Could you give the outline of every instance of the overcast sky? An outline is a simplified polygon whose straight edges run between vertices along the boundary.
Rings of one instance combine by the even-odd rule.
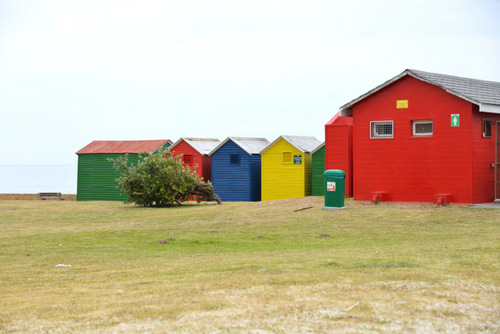
[[[182,137],[207,137],[223,139],[229,136],[264,137],[272,141],[280,135],[309,135],[324,141],[324,124],[346,103],[409,68],[500,82],[500,0],[341,0],[211,0],[79,0],[0,0],[0,165],[27,164],[77,164],[75,152],[94,140],[178,139]]]

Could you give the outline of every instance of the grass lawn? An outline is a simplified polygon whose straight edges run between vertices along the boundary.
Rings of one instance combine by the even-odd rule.
[[[34,201],[0,201],[0,332],[93,332],[108,333],[140,332],[305,333],[399,332],[494,333],[500,332],[500,211],[455,205],[440,207],[429,204],[373,204],[347,201],[348,210],[322,211],[322,196],[287,200],[251,203],[191,204],[180,207],[160,209],[138,207],[117,202]]]

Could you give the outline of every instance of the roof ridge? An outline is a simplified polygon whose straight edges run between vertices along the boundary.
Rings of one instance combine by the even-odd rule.
[[[219,141],[219,139],[215,138],[200,138],[186,137],[182,137],[181,139],[193,141]]]

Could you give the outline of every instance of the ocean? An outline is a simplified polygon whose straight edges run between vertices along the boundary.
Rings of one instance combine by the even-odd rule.
[[[25,194],[33,194],[41,192],[59,192],[65,194],[76,194],[77,188],[77,165],[0,165],[0,193]]]

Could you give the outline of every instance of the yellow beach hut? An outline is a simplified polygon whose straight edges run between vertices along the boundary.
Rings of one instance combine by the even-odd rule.
[[[322,143],[314,137],[300,136],[281,136],[261,151],[261,201],[311,196],[311,183],[312,161],[311,152]]]

